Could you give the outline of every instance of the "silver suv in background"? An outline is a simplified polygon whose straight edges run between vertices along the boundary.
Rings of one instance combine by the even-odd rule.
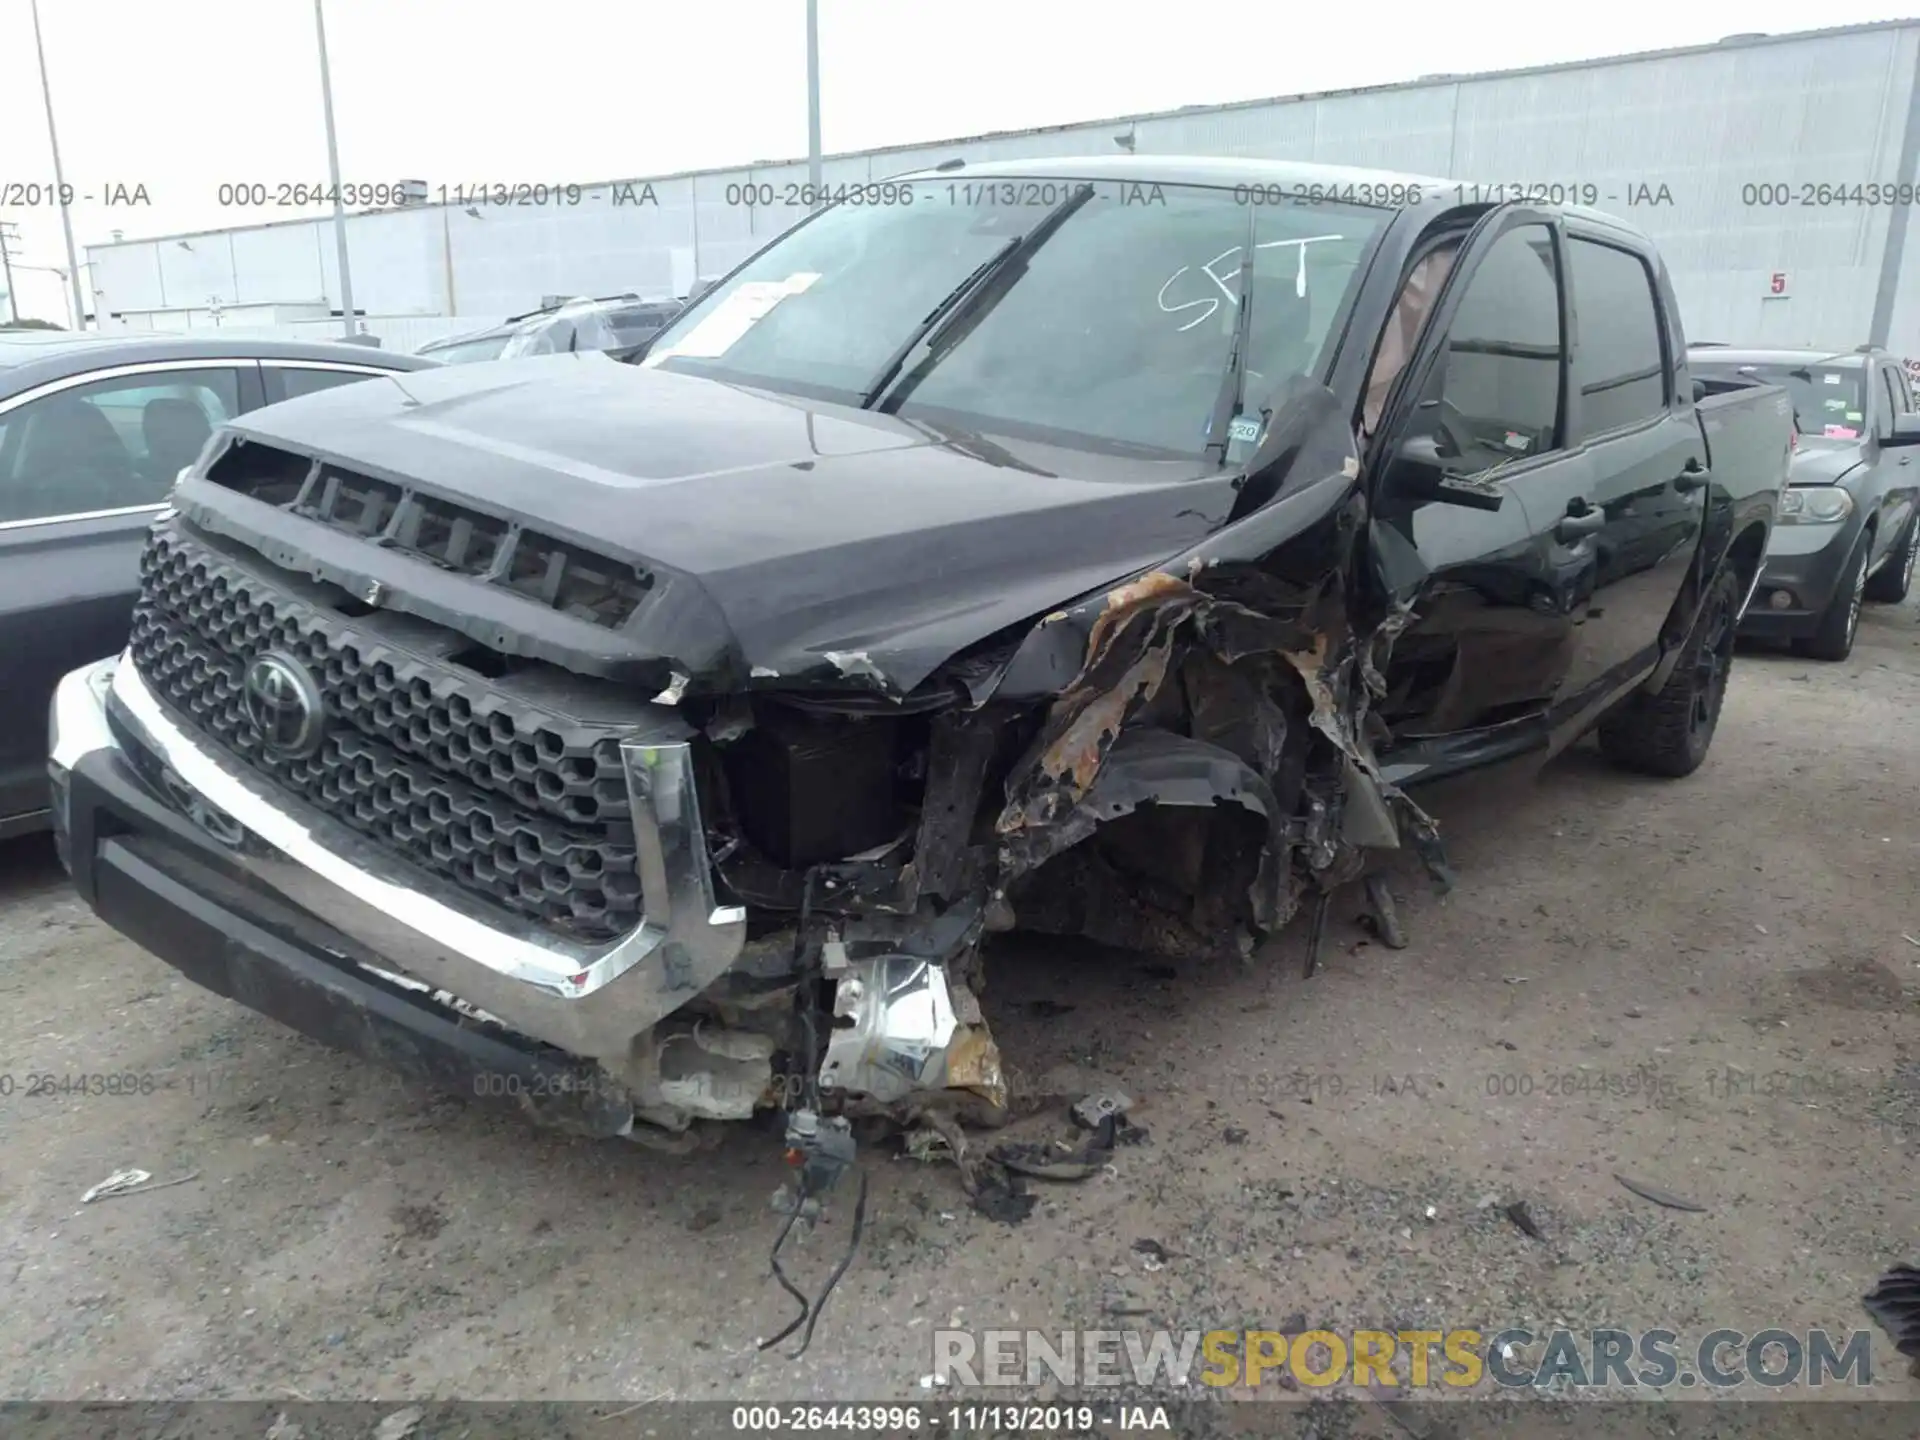
[[[1713,393],[1746,385],[1781,385],[1792,399],[1799,438],[1759,584],[1740,626],[1742,635],[1790,641],[1798,652],[1825,661],[1845,660],[1853,647],[1863,602],[1898,603],[1909,594],[1920,546],[1920,465],[1913,461],[1920,438],[1920,420],[1902,362],[1871,346],[1834,354],[1818,351],[1694,345],[1687,359],[1697,387]]]
[[[509,318],[495,327],[422,345],[415,353],[445,363],[461,363],[571,350],[600,350],[624,357],[648,343],[688,302],[684,299],[643,301],[635,294],[594,299],[578,299]]]

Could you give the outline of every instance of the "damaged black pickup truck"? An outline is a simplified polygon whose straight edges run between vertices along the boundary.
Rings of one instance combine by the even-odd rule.
[[[689,306],[638,359],[574,353],[391,377],[241,416],[214,437],[153,528],[128,652],[67,677],[52,713],[58,839],[79,891],[106,921],[205,986],[331,1043],[575,1129],[681,1148],[759,1114],[803,1156],[845,1156],[857,1117],[993,1123],[1007,1088],[979,1001],[996,933],[1019,927],[1229,963],[1402,852],[1445,877],[1439,833],[1406,791],[1413,782],[1567,744],[1590,729],[1624,766],[1681,777],[1706,755],[1793,443],[1787,397],[1766,386],[1695,402],[1679,315],[1658,255],[1621,222],[1591,210],[1449,205],[1454,187],[1415,177],[1254,162],[1121,157],[950,170],[895,183],[888,202],[823,209]]]

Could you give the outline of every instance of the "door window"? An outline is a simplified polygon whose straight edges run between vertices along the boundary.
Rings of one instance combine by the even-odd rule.
[[[363,372],[344,371],[288,366],[278,366],[278,371],[281,377],[286,399],[293,399],[301,396],[376,377]]]
[[[238,412],[238,374],[232,369],[195,369],[125,376],[53,392],[9,411],[0,435],[0,523],[162,503],[180,469],[192,463],[217,426]]]
[[[1652,419],[1664,411],[1668,402],[1664,347],[1652,276],[1644,260],[1632,251],[1574,236],[1569,250],[1579,332],[1573,363],[1574,382],[1580,395],[1579,440]]]
[[[1894,417],[1908,411],[1904,387],[1901,378],[1892,366],[1880,366],[1885,404],[1883,416],[1877,417],[1875,428],[1877,435],[1884,439],[1892,433]]]
[[[1433,376],[1426,383],[1426,403],[1416,409],[1415,429],[1430,427],[1444,472],[1456,476],[1473,475],[1559,447],[1562,366],[1565,353],[1561,316],[1559,269],[1552,230],[1546,225],[1520,225],[1503,234],[1486,253],[1469,278]]]

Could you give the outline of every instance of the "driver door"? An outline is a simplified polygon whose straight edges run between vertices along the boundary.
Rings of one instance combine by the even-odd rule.
[[[1393,736],[1383,761],[1405,751],[1406,771],[1428,778],[1466,763],[1548,745],[1547,716],[1574,663],[1580,628],[1593,601],[1595,571],[1592,549],[1567,532],[1569,498],[1590,490],[1588,457],[1566,448],[1569,314],[1565,277],[1566,240],[1557,216],[1510,206],[1486,214],[1463,242],[1408,364],[1389,394],[1369,457],[1374,553],[1393,599],[1410,603],[1412,620],[1395,642],[1380,714]]]

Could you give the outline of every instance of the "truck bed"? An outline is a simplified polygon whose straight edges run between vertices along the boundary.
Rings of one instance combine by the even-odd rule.
[[[1706,392],[1694,403],[1707,448],[1710,469],[1716,488],[1738,499],[1764,489],[1781,490],[1786,486],[1795,433],[1791,402],[1784,387],[1758,383],[1723,389],[1721,384],[1702,384]]]

